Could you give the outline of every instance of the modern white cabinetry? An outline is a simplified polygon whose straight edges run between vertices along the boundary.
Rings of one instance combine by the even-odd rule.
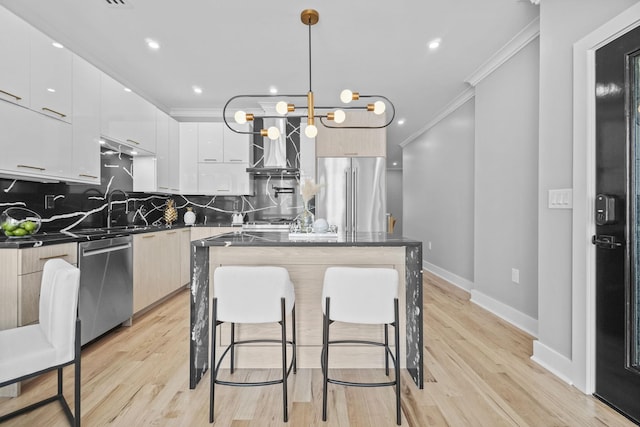
[[[224,161],[224,157],[223,130],[224,124],[220,123],[197,123],[198,147],[198,162],[203,163],[220,163]]]
[[[157,187],[157,191],[170,193],[169,182],[169,115],[163,112],[164,111],[157,110],[156,119],[156,147]]]
[[[180,132],[179,123],[173,118],[169,117],[169,130],[168,169],[169,167],[168,176],[169,180],[168,181],[170,193],[171,192],[175,194],[180,193],[180,136]]]
[[[72,136],[72,128],[70,124],[59,120],[52,119],[24,108],[17,107],[8,102],[0,102],[0,150],[3,154],[0,158],[0,173],[16,177],[51,179],[58,180],[68,178],[71,170]]]
[[[54,44],[54,40],[35,30],[31,32],[30,66],[31,74],[30,103],[31,109],[44,115],[70,123],[72,118],[72,101],[73,55],[70,51],[58,44]]]
[[[180,131],[181,157],[180,161],[181,175],[181,188],[183,193],[193,193],[211,195],[244,195],[253,194],[252,181],[246,170],[250,165],[250,135],[239,135],[227,129],[223,123],[180,123]],[[198,154],[192,154],[195,147]]]
[[[250,154],[252,135],[242,134],[231,131],[226,125],[222,124],[223,128],[223,140],[224,148],[223,152],[224,162],[237,163],[250,163]],[[240,125],[236,124],[234,127],[239,130],[246,131],[250,131],[250,124]]]
[[[104,137],[117,143],[123,144],[132,148],[136,151],[144,150],[143,154],[152,155],[156,153],[156,112],[157,108],[106,74],[102,74],[101,79],[101,133]]]
[[[198,166],[198,193],[212,195],[247,195],[253,193],[249,174],[246,172],[247,164],[241,163],[217,163],[213,164],[201,163]]]
[[[30,36],[32,29],[28,24],[4,8],[0,8],[0,99],[27,107],[30,105]]]
[[[100,97],[100,71],[80,57],[73,55],[73,142],[71,179],[82,182],[100,184]]]
[[[180,168],[180,190],[182,194],[198,194],[198,123],[179,123],[180,154],[179,158]]]

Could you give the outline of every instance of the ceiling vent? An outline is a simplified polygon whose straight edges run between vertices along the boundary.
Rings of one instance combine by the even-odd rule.
[[[124,9],[127,8],[132,8],[132,0],[105,0],[107,7],[112,8]]]

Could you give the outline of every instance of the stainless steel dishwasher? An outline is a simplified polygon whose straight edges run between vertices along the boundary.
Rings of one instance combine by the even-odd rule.
[[[83,345],[119,325],[130,320],[133,313],[133,297],[132,236],[127,236],[83,242],[78,245],[78,266],[80,270],[80,283],[78,309],[78,314],[81,321],[81,344]]]

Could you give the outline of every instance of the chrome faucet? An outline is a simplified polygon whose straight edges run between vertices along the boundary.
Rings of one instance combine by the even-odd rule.
[[[129,213],[128,204],[128,200],[129,196],[125,191],[118,189],[114,189],[108,193],[107,200],[107,228],[111,228],[113,204],[112,200],[114,193],[118,192],[122,194],[125,198],[124,203],[125,201],[125,214]]]

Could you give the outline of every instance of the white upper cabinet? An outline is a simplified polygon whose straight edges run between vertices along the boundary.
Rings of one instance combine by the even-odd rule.
[[[208,163],[223,162],[224,160],[223,130],[224,124],[220,123],[198,123],[198,162],[204,162]]]
[[[169,158],[168,164],[169,170],[169,191],[175,194],[180,192],[180,134],[179,123],[174,119],[169,116],[169,150],[168,154]]]
[[[157,170],[157,191],[170,193],[169,182],[169,116],[165,113],[163,111],[157,110],[157,125],[156,148]]]
[[[223,123],[214,122],[212,123],[207,122],[205,123],[198,123],[198,162],[203,163],[249,163],[250,155],[250,145],[251,135],[241,134],[232,131]],[[249,124],[245,125],[234,125],[240,130],[246,131],[250,129]]]
[[[198,125],[197,123],[179,123],[180,154],[179,158],[180,168],[180,192],[183,194],[198,194]]]
[[[31,76],[30,105],[32,110],[57,119],[70,123],[72,118],[72,106],[73,54],[68,50],[38,31],[31,31]]]
[[[71,179],[82,182],[100,184],[100,90],[100,71],[80,57],[74,55],[73,60],[73,142]]]
[[[6,9],[0,7],[0,99],[24,106],[29,107],[30,63],[30,36],[32,29],[29,25]]]
[[[246,195],[253,194],[252,182],[249,175],[246,171],[246,164],[226,163],[220,163],[212,164],[200,163],[198,166],[198,193],[209,195]]]
[[[250,159],[250,142],[253,135],[241,134],[232,131],[227,126],[223,124],[224,159],[225,162],[240,163],[249,163]],[[235,129],[243,131],[250,131],[250,125],[248,124],[241,125],[235,124]]]
[[[156,154],[156,107],[128,89],[124,86],[106,74],[102,74],[101,79],[101,134],[108,139],[118,143],[124,144],[137,150],[144,150],[144,154]]]

